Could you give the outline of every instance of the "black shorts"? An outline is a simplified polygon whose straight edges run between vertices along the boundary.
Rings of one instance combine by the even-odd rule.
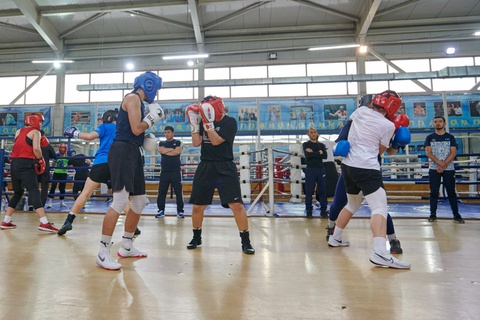
[[[364,196],[368,195],[376,191],[380,188],[384,188],[381,171],[373,169],[366,169],[351,167],[342,163],[341,167],[346,189],[347,194],[358,194],[361,190]]]
[[[111,179],[110,171],[109,170],[108,163],[100,163],[102,164],[94,165],[91,169],[89,174],[89,178],[93,181],[97,183],[103,183],[107,184]]]
[[[203,161],[199,163],[195,174],[193,182],[191,195],[189,201],[190,204],[201,205],[208,205],[212,203],[215,188],[217,189],[219,194],[222,206],[228,208],[228,203],[243,203],[239,180],[236,166],[232,161],[220,162]]]
[[[114,141],[110,148],[108,156],[108,165],[110,170],[112,190],[114,191],[119,191],[124,188],[132,195],[145,195],[145,183],[143,158],[140,151],[140,147],[132,143],[121,141]]]

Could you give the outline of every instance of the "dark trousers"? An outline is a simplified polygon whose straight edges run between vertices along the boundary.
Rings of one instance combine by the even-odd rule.
[[[315,190],[315,184],[317,188],[317,194],[319,198],[321,212],[327,211],[327,205],[328,205],[326,193],[326,173],[325,168],[305,168],[305,202],[306,210],[313,210],[312,202],[313,194]]]
[[[443,178],[443,184],[445,188],[447,193],[450,206],[452,210],[453,215],[458,215],[458,206],[456,193],[455,186],[455,170],[450,170],[439,173],[435,170],[429,170],[430,192],[430,211],[431,215],[436,215],[439,196],[439,192],[441,184],[442,176]]]
[[[53,199],[55,191],[58,183],[59,187],[60,194],[60,200],[62,200],[65,198],[64,193],[65,195],[66,183],[67,182],[60,182],[60,183],[56,182],[52,182],[50,190],[48,197]],[[63,174],[64,173],[54,173],[53,176],[52,180],[67,180],[67,173]]]
[[[157,201],[157,206],[159,210],[165,210],[165,203],[169,185],[172,185],[176,198],[177,212],[184,212],[184,203],[182,190],[181,175],[181,171],[167,172],[162,171],[160,175],[158,194]]]
[[[38,182],[40,183],[41,191],[41,197],[42,205],[45,206],[47,200],[49,189],[48,191],[50,179],[50,170],[45,169],[45,171],[43,174],[39,175],[38,176]]]

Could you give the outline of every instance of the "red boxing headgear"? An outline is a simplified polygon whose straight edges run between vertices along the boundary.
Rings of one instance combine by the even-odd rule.
[[[220,121],[224,113],[225,107],[222,98],[214,96],[206,96],[201,102],[201,104],[206,103],[208,103],[214,108],[215,112],[215,121]]]
[[[24,120],[24,125],[32,127],[38,130],[40,130],[41,126],[40,122],[44,123],[44,119],[43,115],[39,114],[31,114],[27,116],[26,116]]]
[[[67,151],[67,145],[63,143],[59,145],[58,150],[60,154],[65,154]]]
[[[373,98],[372,103],[373,107],[382,108],[387,112],[386,118],[393,121],[394,116],[400,107],[402,100],[396,92],[391,90],[387,90],[379,94],[376,94]]]

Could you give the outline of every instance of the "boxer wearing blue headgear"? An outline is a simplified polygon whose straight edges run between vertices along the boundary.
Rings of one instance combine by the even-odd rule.
[[[162,81],[161,77],[150,71],[148,71],[136,77],[134,81],[134,93],[140,88],[145,94],[144,102],[145,101],[152,104],[156,96],[157,91],[161,89],[162,85]]]

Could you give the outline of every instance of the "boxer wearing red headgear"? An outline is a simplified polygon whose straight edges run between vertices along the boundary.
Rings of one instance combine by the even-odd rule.
[[[27,191],[29,196],[29,202],[34,208],[39,218],[40,222],[38,229],[42,231],[56,233],[58,230],[50,223],[46,217],[38,186],[37,174],[41,174],[45,169],[45,162],[42,156],[42,152],[40,143],[41,135],[39,130],[43,121],[43,116],[36,114],[26,116],[24,122],[27,127],[16,131],[12,154],[11,171],[12,183],[14,194],[8,205],[4,220],[1,224],[0,228],[5,229],[15,229],[16,225],[12,223],[11,217],[18,203],[24,195],[24,187]]]
[[[394,91],[391,90],[387,90],[383,92],[374,96],[372,102],[372,106],[376,108],[381,108],[385,110],[387,114],[384,116],[391,121],[393,121],[395,113],[397,112],[400,107],[402,100],[398,94]]]

